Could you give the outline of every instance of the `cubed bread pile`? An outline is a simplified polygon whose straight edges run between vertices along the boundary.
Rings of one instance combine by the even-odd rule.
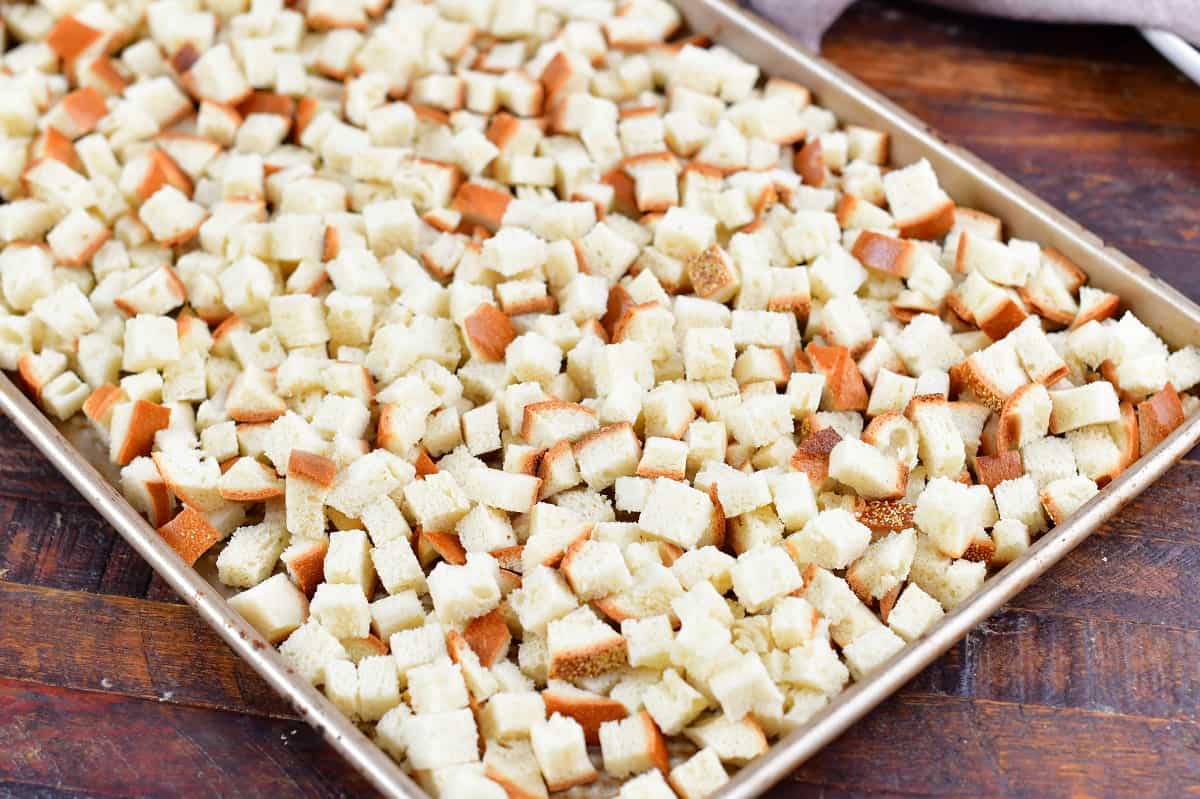
[[[664,0],[306,0],[173,0],[5,5],[7,48],[0,62],[0,362],[60,421],[81,412],[108,446],[125,494],[187,563],[211,557],[236,609],[435,796],[528,799],[611,777],[625,799],[701,798],[911,641],[1176,428],[1197,407],[1200,350],[1169,347],[1061,253],[1005,235],[1000,220],[951,200],[928,161],[893,166],[886,133],[839,122],[805,90],[700,39],[674,39],[681,16]]]

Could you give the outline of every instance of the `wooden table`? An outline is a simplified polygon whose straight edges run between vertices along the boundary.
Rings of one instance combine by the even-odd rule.
[[[1195,796],[1200,785],[1200,537],[1193,517],[1200,506],[1200,460],[1182,462],[1051,572],[894,697],[772,792],[771,796]],[[370,796],[372,791],[183,605],[7,422],[0,419],[0,771],[0,796]],[[1024,25],[869,3],[841,20],[827,39],[826,54],[1195,297],[1200,296],[1200,142],[1200,89],[1187,83],[1128,30]]]

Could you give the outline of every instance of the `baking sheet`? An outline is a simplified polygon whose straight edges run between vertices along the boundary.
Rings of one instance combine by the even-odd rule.
[[[1133,261],[966,152],[939,140],[925,125],[835,67],[797,49],[780,30],[720,0],[675,0],[691,28],[762,66],[765,74],[789,78],[812,88],[818,103],[836,112],[841,122],[862,124],[891,132],[893,159],[900,164],[926,156],[933,164],[942,184],[958,203],[984,210],[1003,219],[1008,233],[1059,249],[1086,270],[1093,284],[1115,293],[1173,347],[1200,343],[1200,308]],[[417,799],[427,795],[318,691],[292,670],[276,650],[226,605],[221,591],[184,563],[74,445],[4,376],[0,376],[0,408],[156,571],[314,728],[385,795]],[[1147,487],[1200,440],[1200,415],[1195,415],[1064,523],[1045,535],[1020,558],[989,579],[981,590],[867,679],[851,686],[801,729],[781,740],[763,757],[740,770],[720,796],[740,799],[759,795],[823,747],[916,674],[1077,545],[1123,505]],[[103,464],[103,452],[91,453]]]

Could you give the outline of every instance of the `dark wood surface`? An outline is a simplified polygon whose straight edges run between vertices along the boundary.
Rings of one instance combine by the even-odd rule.
[[[1200,538],[1194,518],[1200,499],[1200,459],[1184,460],[1070,556],[871,715],[777,787],[771,797],[1200,796]],[[0,767],[0,797],[128,796],[370,796],[373,792],[183,605],[7,422],[0,419]],[[1200,294],[1200,154],[1200,89],[1188,83],[1129,30],[1035,26],[872,2],[855,7],[825,40],[827,56],[986,159],[1197,299]]]

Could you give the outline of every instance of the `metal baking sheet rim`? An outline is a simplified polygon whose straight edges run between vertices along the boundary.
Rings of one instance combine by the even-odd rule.
[[[720,0],[675,0],[692,30],[710,37],[763,67],[770,74],[793,78],[813,88],[816,96],[845,120],[889,129],[899,160],[928,156],[953,196],[1001,216],[1011,231],[1057,247],[1080,263],[1095,283],[1120,293],[1126,304],[1158,322],[1152,326],[1172,344],[1200,343],[1200,308],[1147,270],[965,151],[942,142],[923,124],[837,68],[802,51],[778,29]],[[384,795],[409,799],[426,799],[427,794],[389,757],[292,668],[263,637],[230,608],[220,593],[168,547],[154,529],[4,374],[0,376],[0,409],[176,592],[313,727]],[[747,799],[763,793],[879,704],[1064,556],[1200,442],[1200,414],[1196,414],[1065,522],[1042,537],[1022,556],[988,580],[978,592],[868,678],[851,686],[804,726],[776,743],[767,754],[741,769],[719,795],[726,798]]]

